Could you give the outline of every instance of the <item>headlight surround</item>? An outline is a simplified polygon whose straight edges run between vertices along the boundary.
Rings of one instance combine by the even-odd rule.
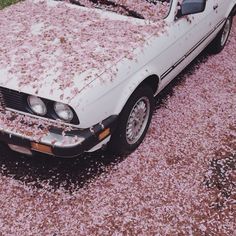
[[[34,113],[38,115],[43,116],[47,113],[47,108],[44,102],[43,101],[43,100],[36,96],[31,95],[27,97],[27,102],[29,107]]]
[[[66,122],[70,122],[74,117],[74,115],[72,109],[67,105],[59,102],[55,102],[54,105],[54,110],[57,116],[62,120]]]

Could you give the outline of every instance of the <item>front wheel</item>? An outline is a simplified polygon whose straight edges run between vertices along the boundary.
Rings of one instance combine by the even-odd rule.
[[[118,154],[127,154],[135,150],[140,144],[143,140],[145,136],[149,126],[153,111],[154,105],[154,101],[153,92],[151,88],[145,85],[138,87],[129,99],[119,116],[118,125],[115,131],[112,136],[108,147],[111,152]]]
[[[210,52],[214,54],[216,54],[222,51],[225,46],[229,36],[231,29],[232,25],[233,17],[231,14],[226,20],[226,21],[223,27],[219,33],[217,35],[214,40],[210,43],[209,48]]]

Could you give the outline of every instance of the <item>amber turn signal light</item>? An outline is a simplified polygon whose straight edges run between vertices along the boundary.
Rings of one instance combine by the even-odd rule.
[[[53,149],[49,146],[42,144],[34,142],[31,142],[31,149],[36,151],[48,154],[53,155],[52,150]]]
[[[100,141],[107,137],[110,133],[110,128],[106,128],[105,130],[100,133],[98,137]]]

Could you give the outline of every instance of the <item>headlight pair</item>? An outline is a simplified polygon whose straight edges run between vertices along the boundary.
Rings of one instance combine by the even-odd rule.
[[[47,107],[44,101],[40,98],[39,97],[30,95],[30,96],[27,97],[27,102],[30,109],[36,114],[41,116],[45,116],[47,113]],[[74,117],[74,114],[71,108],[67,105],[62,103],[56,102],[53,103],[53,108],[55,113],[58,117],[60,119],[66,122],[70,122]]]

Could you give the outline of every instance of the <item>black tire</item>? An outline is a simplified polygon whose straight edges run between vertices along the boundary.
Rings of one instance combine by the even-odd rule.
[[[214,39],[210,44],[208,48],[210,53],[215,54],[220,53],[224,48],[227,42],[231,29],[232,25],[233,17],[231,14],[226,20],[226,21],[223,27],[219,33],[218,33]]]
[[[115,154],[123,155],[124,154],[128,154],[135,150],[139,146],[143,140],[147,132],[151,119],[153,113],[154,105],[154,100],[153,91],[150,87],[146,85],[142,85],[136,89],[127,102],[119,116],[118,123],[117,127],[115,131],[112,135],[111,139],[108,145],[108,150]],[[137,133],[136,138],[131,135],[133,130],[133,134]],[[132,119],[136,116],[136,120]]]

